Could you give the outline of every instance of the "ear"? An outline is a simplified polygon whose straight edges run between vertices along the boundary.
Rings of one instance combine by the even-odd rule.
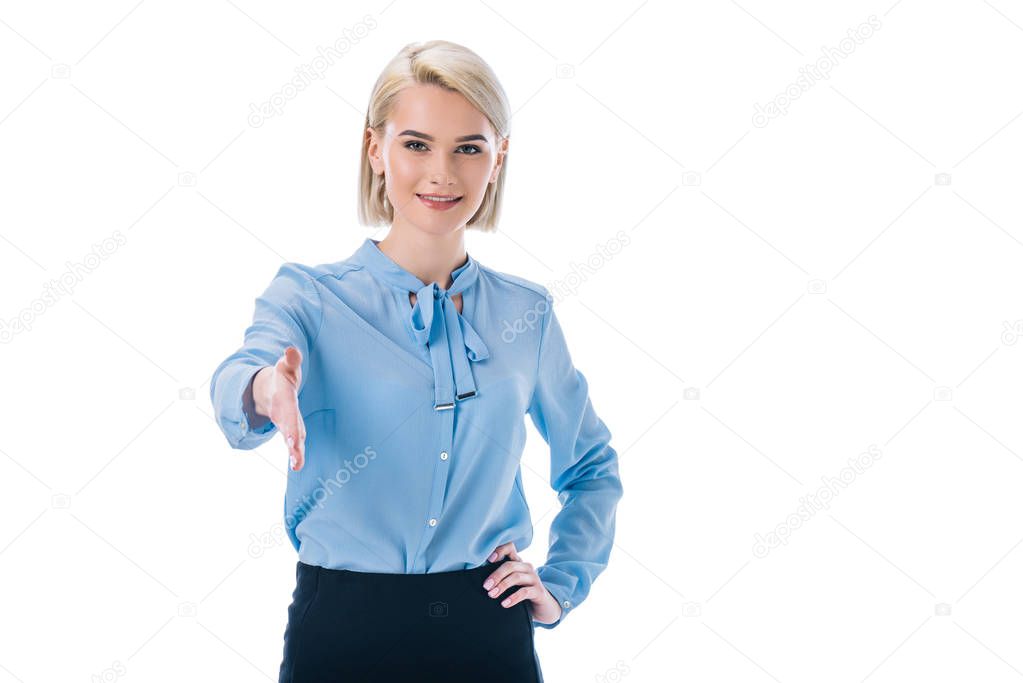
[[[369,141],[367,149],[367,157],[374,173],[379,175],[384,173],[384,167],[382,157],[382,152],[379,137],[374,129],[367,127],[365,134]]]
[[[503,164],[503,161],[508,149],[509,143],[509,137],[505,137],[501,139],[498,151],[497,161],[491,175],[489,182],[492,183],[496,182]]]

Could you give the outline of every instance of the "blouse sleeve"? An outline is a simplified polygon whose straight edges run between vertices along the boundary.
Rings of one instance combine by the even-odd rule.
[[[547,311],[542,319],[537,381],[527,411],[538,431],[551,448],[550,484],[557,493],[562,507],[551,523],[549,549],[546,562],[536,570],[543,584],[561,605],[562,617],[552,624],[534,623],[537,627],[550,629],[560,624],[568,613],[586,598],[595,579],[606,567],[614,538],[616,506],[624,491],[618,472],[618,456],[610,444],[611,433],[592,407],[585,377],[573,365],[562,329],[554,310],[552,296],[546,292]]]
[[[294,346],[302,352],[302,384],[308,373],[309,354],[322,323],[322,303],[314,279],[294,263],[284,263],[263,294],[256,299],[253,320],[245,332],[242,346],[219,364],[210,381],[210,395],[217,423],[232,447],[238,449],[253,449],[268,441],[275,434],[276,426],[271,421],[255,414],[249,384],[256,373],[264,367],[274,365],[287,347]]]

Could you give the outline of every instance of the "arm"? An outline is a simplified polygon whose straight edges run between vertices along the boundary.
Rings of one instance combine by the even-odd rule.
[[[562,618],[551,624],[533,623],[543,628],[554,628],[586,598],[596,577],[606,568],[615,532],[615,510],[623,491],[618,471],[618,456],[609,443],[612,434],[596,414],[589,397],[587,380],[573,365],[562,329],[553,308],[553,298],[547,293],[547,310],[542,321],[537,380],[527,411],[538,431],[549,445],[551,454],[550,482],[562,505],[550,528],[550,544],[546,563],[536,569],[541,581],[562,607]]]
[[[293,263],[284,263],[263,294],[256,299],[252,324],[246,329],[242,346],[219,364],[210,381],[210,395],[217,423],[233,448],[252,449],[269,440],[275,433],[276,425],[268,419],[269,390],[267,379],[272,368],[288,346],[295,346],[302,354],[302,382],[307,375],[309,355],[322,324],[322,304],[316,283],[309,274]]]

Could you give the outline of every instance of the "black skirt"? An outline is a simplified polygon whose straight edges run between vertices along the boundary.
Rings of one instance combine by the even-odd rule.
[[[297,562],[297,583],[288,613],[279,683],[386,682],[487,682],[542,683],[543,679],[533,640],[535,629],[525,600],[505,609],[500,602],[520,588],[515,585],[494,599],[481,587],[487,576],[508,559],[471,569],[423,574],[371,573],[329,569]]]

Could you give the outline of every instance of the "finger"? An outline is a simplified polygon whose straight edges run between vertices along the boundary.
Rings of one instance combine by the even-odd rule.
[[[483,589],[490,591],[510,573],[516,570],[516,564],[513,562],[505,562],[487,576],[483,584]]]
[[[514,560],[518,561],[520,559],[516,552],[514,542],[508,542],[497,547],[488,559],[489,562],[494,562],[503,557],[507,556]]]
[[[298,462],[296,444],[296,439],[294,434],[289,432],[285,434],[285,441],[288,449],[290,470],[298,470]]]
[[[307,434],[304,422],[300,412],[297,411],[298,427],[298,441],[297,446],[298,454],[296,459],[297,461],[297,469],[301,469],[304,465],[306,450],[305,446]]]
[[[533,576],[529,567],[518,563],[506,563],[493,573],[489,579],[492,582],[488,592],[489,597],[495,597],[503,593],[514,586],[520,586],[531,585],[533,582]],[[484,587],[487,587],[485,582]]]
[[[287,401],[281,410],[283,414],[280,418],[281,431],[288,449],[289,457],[289,466],[294,471],[300,470],[304,464],[306,429],[296,397]],[[272,411],[271,420],[275,416]]]
[[[286,434],[286,441],[288,445],[290,466],[293,471],[300,471],[304,464],[305,452],[304,443],[305,439],[302,431],[293,428]]]
[[[513,544],[509,543],[503,543],[496,547],[487,559],[492,562],[495,562],[502,557],[507,552],[508,548],[513,547]]]
[[[533,600],[537,594],[535,587],[531,586],[525,586],[520,588],[505,599],[501,603],[503,607],[510,607],[524,600]]]

